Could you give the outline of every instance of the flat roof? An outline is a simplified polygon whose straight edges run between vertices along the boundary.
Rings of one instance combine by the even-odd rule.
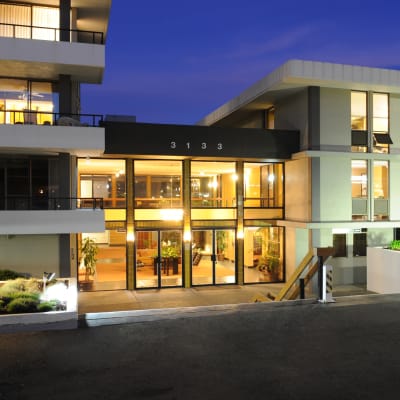
[[[222,122],[227,124],[245,116],[255,110],[267,109],[281,98],[309,86],[315,86],[356,90],[367,90],[392,93],[400,93],[400,71],[396,70],[350,65],[311,61],[297,60],[290,60],[251,86],[236,97],[227,102],[200,120],[197,124],[209,126]]]

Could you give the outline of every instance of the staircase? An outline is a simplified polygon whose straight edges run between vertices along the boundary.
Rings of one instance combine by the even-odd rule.
[[[313,249],[309,250],[294,272],[280,291],[276,297],[268,293],[268,298],[275,301],[292,300],[297,299],[300,294],[300,279],[304,279],[304,287],[307,285],[318,271],[319,259],[321,256],[323,264],[333,253],[333,247],[328,247],[326,248],[317,248],[317,253],[315,256]]]

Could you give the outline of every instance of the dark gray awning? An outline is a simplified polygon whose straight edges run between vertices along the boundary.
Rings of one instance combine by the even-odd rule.
[[[393,144],[393,142],[389,134],[388,133],[378,134],[379,133],[374,133],[374,139],[375,139],[377,143],[382,144]]]

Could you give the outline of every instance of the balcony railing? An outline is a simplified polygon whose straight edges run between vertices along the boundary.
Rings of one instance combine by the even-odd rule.
[[[0,210],[16,210],[20,211],[27,210],[62,210],[85,209],[90,209],[94,210],[99,209],[103,209],[103,198],[86,198],[64,197],[56,197],[52,198],[43,196],[8,196],[6,197],[0,198]]]
[[[23,110],[0,110],[0,124],[13,124],[36,125],[47,125],[70,126],[100,126],[103,121],[103,116],[95,114],[76,114],[56,113],[39,111]]]
[[[88,31],[72,29],[64,29],[47,27],[28,25],[20,25],[16,24],[0,23],[0,37],[7,37],[39,40],[60,41],[60,36],[63,41],[96,44],[104,44],[104,36],[103,32]]]

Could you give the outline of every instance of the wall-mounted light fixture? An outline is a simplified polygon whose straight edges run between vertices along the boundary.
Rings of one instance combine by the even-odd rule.
[[[128,229],[126,237],[127,242],[132,242],[132,244],[135,240],[135,236],[133,231],[129,229]]]
[[[191,235],[191,231],[189,230],[185,230],[184,233],[183,238],[184,242],[190,242],[192,238]]]

